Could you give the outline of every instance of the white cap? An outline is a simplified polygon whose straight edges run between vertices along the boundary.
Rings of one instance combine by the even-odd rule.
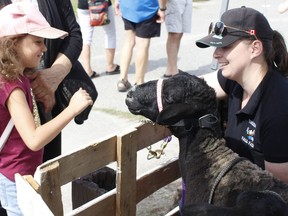
[[[59,38],[65,38],[68,34],[67,32],[51,27],[37,7],[37,5],[31,3],[25,2],[16,2],[6,6],[0,10],[0,37],[6,36],[10,36],[24,34],[28,34],[44,38],[52,39]]]

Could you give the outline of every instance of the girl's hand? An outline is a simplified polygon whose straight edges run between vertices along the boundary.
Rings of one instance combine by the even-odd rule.
[[[75,92],[73,96],[72,96],[68,107],[74,112],[75,116],[81,113],[88,106],[93,104],[93,101],[90,96],[86,91],[81,88],[76,92]]]

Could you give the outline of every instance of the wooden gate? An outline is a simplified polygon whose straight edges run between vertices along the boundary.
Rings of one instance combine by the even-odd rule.
[[[170,135],[170,131],[166,128],[162,126],[147,123],[137,125],[126,132],[101,140],[96,143],[66,155],[62,155],[54,159],[47,161],[39,166],[34,176],[21,176],[16,173],[16,181],[19,203],[24,215],[35,216],[53,215],[60,216],[64,215],[61,190],[61,186],[95,171],[113,162],[117,162],[116,179],[116,188],[102,195],[73,210],[65,215],[81,215],[85,216],[106,215],[116,215],[131,216],[136,215],[136,204],[162,187],[180,178],[178,163],[178,159],[176,158],[141,176],[136,176],[137,164],[137,151],[138,151],[157,142]],[[168,215],[178,215],[178,210],[176,209]]]

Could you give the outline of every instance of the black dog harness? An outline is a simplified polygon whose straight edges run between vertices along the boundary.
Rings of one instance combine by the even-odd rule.
[[[201,117],[197,119],[198,118],[190,119],[185,119],[181,120],[178,122],[170,126],[178,126],[178,127],[182,126],[182,127],[186,125],[188,121],[191,125],[191,128],[196,127],[205,128],[209,128],[211,129],[217,126],[219,120],[218,117],[212,114],[206,114]]]

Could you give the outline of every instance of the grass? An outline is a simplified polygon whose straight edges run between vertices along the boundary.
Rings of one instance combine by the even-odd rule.
[[[130,120],[136,120],[141,121],[147,119],[141,116],[138,116],[134,115],[129,112],[126,112],[113,109],[105,108],[93,108],[94,111],[97,111],[105,113],[111,115],[121,118],[124,118]]]
[[[75,14],[76,16],[77,3],[78,5],[78,0],[71,0],[71,3]]]

